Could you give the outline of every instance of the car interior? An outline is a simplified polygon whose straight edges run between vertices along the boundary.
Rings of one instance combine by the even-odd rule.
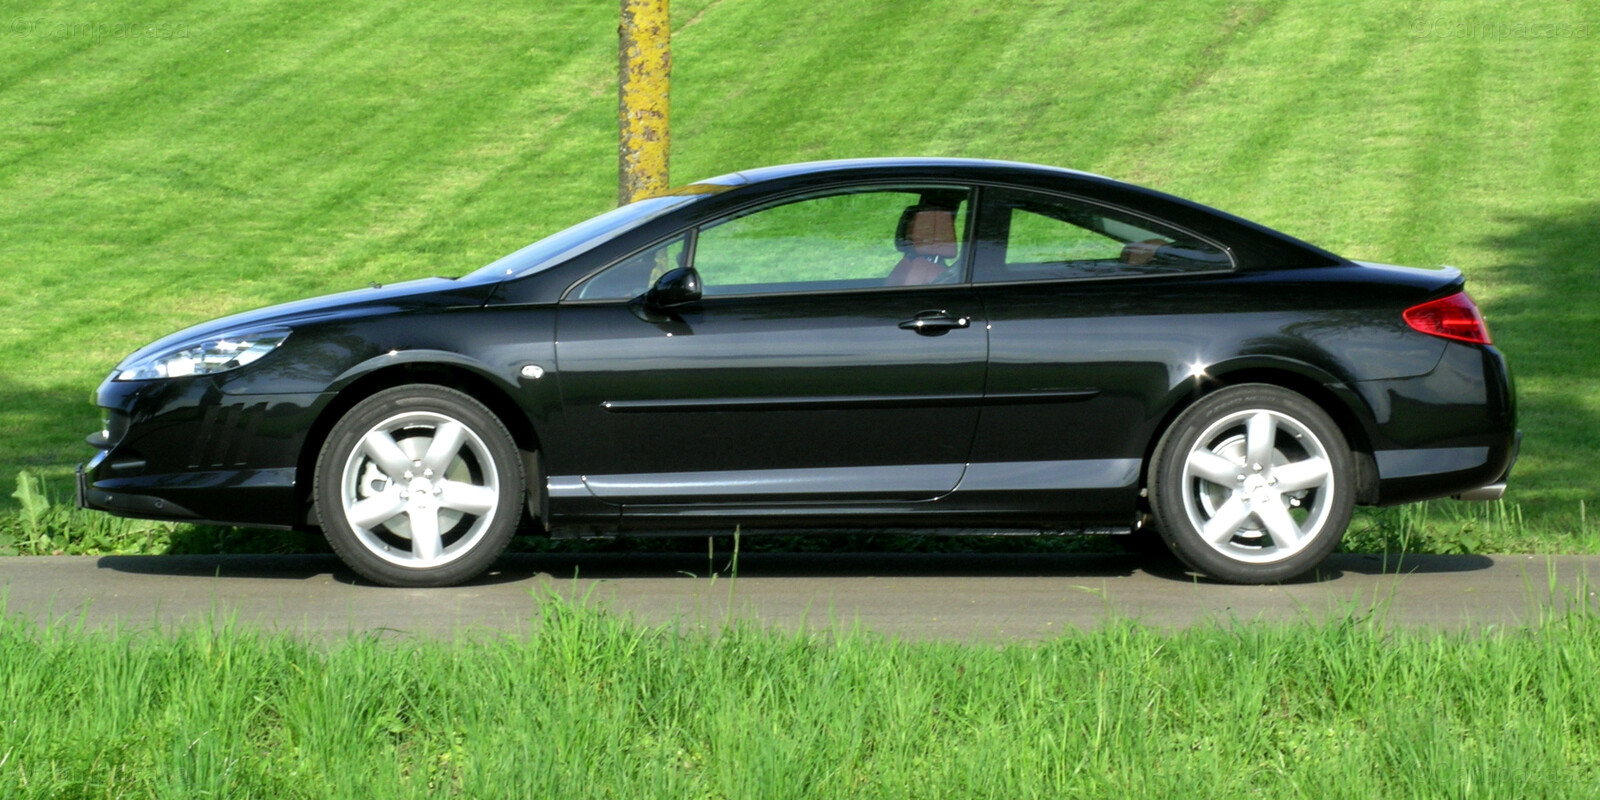
[[[929,205],[919,204],[906,208],[901,217],[894,236],[895,248],[904,255],[886,279],[885,286],[904,286],[949,282],[955,279],[959,262],[953,261],[959,252],[955,229],[956,212],[952,209]]]

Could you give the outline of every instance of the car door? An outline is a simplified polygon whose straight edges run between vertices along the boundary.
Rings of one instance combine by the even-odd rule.
[[[651,504],[926,499],[950,492],[960,480],[975,429],[983,387],[986,346],[980,303],[964,279],[970,190],[951,186],[879,186],[840,188],[791,197],[741,210],[648,247],[572,287],[557,312],[557,353],[565,429],[577,438],[552,465],[551,486],[582,487],[606,502]],[[704,294],[697,302],[661,309],[639,299],[655,276],[683,264],[698,270]]]
[[[1193,378],[1187,371],[1213,334],[1200,323],[1220,299],[1216,285],[1231,274],[1232,259],[1224,248],[1168,224],[1085,199],[1015,188],[985,187],[975,245],[974,281],[991,328],[987,398],[962,492],[1049,493],[1058,512],[1077,516],[1096,509],[1125,507],[1132,499],[1148,444],[1165,412],[1164,399]]]

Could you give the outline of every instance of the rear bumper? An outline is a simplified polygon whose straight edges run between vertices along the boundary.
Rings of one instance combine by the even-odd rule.
[[[1450,343],[1433,372],[1410,378],[1359,382],[1351,385],[1370,411],[1373,424],[1369,436],[1377,479],[1375,504],[1384,506],[1429,499],[1461,496],[1467,499],[1494,499],[1504,493],[1498,485],[1506,482],[1520,445],[1514,388],[1503,356],[1492,347]]]
[[[1490,501],[1502,499],[1507,488],[1510,474],[1520,453],[1520,447],[1523,433],[1519,430],[1516,435],[1511,456],[1511,463],[1507,465],[1503,474],[1495,481],[1478,488],[1462,492],[1452,496],[1455,500],[1468,501]]]
[[[1514,431],[1473,446],[1382,451],[1375,453],[1380,479],[1378,504],[1383,506],[1448,497],[1470,500],[1498,499],[1502,495],[1519,447],[1520,433]]]

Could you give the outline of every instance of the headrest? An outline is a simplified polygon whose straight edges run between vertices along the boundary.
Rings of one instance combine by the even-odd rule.
[[[954,258],[958,251],[954,222],[956,213],[950,209],[927,205],[915,205],[905,209],[898,224],[895,237],[895,246],[901,252],[909,255],[933,258]]]

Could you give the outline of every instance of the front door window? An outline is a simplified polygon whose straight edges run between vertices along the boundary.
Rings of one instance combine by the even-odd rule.
[[[700,275],[705,297],[831,291],[955,283],[963,281],[970,193],[967,188],[931,187],[878,187],[809,195],[739,212],[636,253],[579,284],[568,297],[583,300],[619,300],[637,298],[666,270],[691,262]]]

